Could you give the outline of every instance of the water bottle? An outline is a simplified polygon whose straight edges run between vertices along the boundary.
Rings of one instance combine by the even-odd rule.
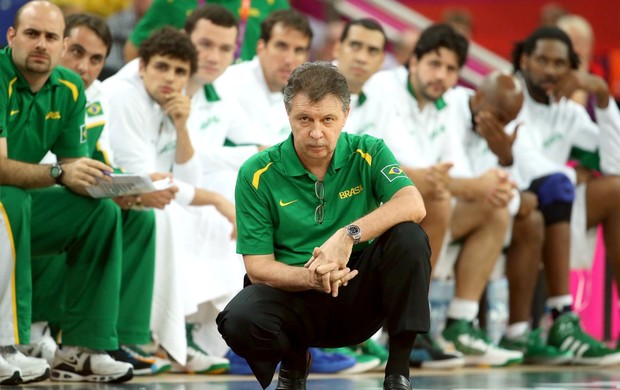
[[[509,310],[508,294],[508,283],[506,277],[502,277],[498,279],[490,281],[487,286],[487,310],[486,333],[493,344],[497,345],[505,331],[507,326]]]
[[[454,294],[455,283],[453,279],[432,279],[429,294],[429,301],[431,308],[430,314],[431,320],[431,327],[430,334],[435,340],[444,328],[449,304]]]

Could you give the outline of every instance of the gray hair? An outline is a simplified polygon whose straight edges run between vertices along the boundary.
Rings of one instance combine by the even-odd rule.
[[[332,95],[339,99],[342,105],[343,112],[347,111],[351,101],[349,89],[346,79],[338,70],[337,66],[325,61],[320,61],[316,62],[308,62],[301,65],[294,70],[289,77],[287,83],[283,89],[284,98],[284,102],[287,113],[290,113],[292,100],[298,94],[304,94],[313,103],[318,102],[328,95]]]

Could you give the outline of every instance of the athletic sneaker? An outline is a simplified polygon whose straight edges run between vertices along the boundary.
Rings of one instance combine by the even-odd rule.
[[[5,361],[10,365],[19,368],[22,383],[30,383],[42,381],[48,378],[50,373],[50,366],[44,359],[29,357],[20,352],[15,346],[4,346],[0,348],[0,354]]]
[[[386,366],[389,355],[387,348],[383,346],[371,339],[369,339],[361,344],[355,347],[356,350],[365,354],[368,355],[374,356],[380,359],[380,364],[371,371],[384,371]]]
[[[505,336],[500,340],[499,347],[506,349],[520,351],[524,353],[524,362],[528,364],[559,365],[570,363],[573,359],[573,353],[570,351],[561,351],[553,346],[545,344],[541,336],[542,329],[538,328],[515,339],[510,339]]]
[[[561,315],[554,321],[549,331],[547,343],[563,351],[571,351],[574,355],[572,362],[574,364],[605,366],[620,363],[620,352],[612,350],[602,343],[596,340],[583,331],[581,327],[579,318],[575,313],[569,312]]]
[[[353,366],[338,372],[344,374],[353,374],[366,372],[371,370],[375,368],[381,364],[380,358],[370,355],[360,353],[351,348],[345,347],[340,348],[324,348],[323,351],[329,353],[335,353],[347,356],[354,358],[356,363]]]
[[[500,367],[523,363],[523,353],[519,351],[514,351],[496,347],[490,342],[485,333],[471,322],[464,320],[455,320],[445,327],[439,339],[440,344],[447,348],[453,348],[463,354],[465,358],[465,364],[469,366],[492,367]]]
[[[66,347],[56,351],[53,366],[51,373],[51,380],[56,381],[81,382],[119,383],[129,381],[133,376],[133,369],[132,365],[128,363],[115,361],[112,357],[103,351],[99,351],[81,347]]]
[[[188,345],[187,350],[187,357],[186,364],[182,365],[174,361],[172,363],[171,372],[176,373],[201,374],[219,374],[226,373],[230,367],[230,363],[228,359],[221,357],[209,355],[196,345],[192,346]]]
[[[246,360],[229,349],[225,357],[230,361],[230,367],[228,373],[234,375],[252,375],[253,373],[249,365]]]
[[[152,365],[153,374],[158,374],[166,372],[171,370],[172,364],[170,360],[154,355],[150,354],[143,349],[137,345],[123,345],[122,348],[126,350],[130,354],[135,357],[146,361],[151,363]],[[135,372],[134,370],[134,374],[137,375]]]
[[[328,353],[318,348],[309,348],[312,355],[312,364],[310,372],[315,373],[336,373],[352,367],[356,364],[355,358],[337,353]]]
[[[17,385],[22,383],[23,381],[21,377],[21,373],[19,368],[15,366],[10,364],[3,358],[0,353],[0,385]]]
[[[50,366],[53,364],[55,353],[58,348],[57,343],[51,335],[48,327],[46,326],[43,333],[43,336],[35,342],[31,342],[31,344],[27,345],[19,345],[18,348],[22,353],[31,357],[42,358],[46,360]]]
[[[417,334],[409,360],[410,366],[425,369],[453,369],[463,367],[465,364],[465,360],[462,354],[458,352],[444,352],[438,344],[427,334]]]
[[[111,351],[108,351],[108,353],[114,360],[131,364],[133,368],[133,372],[135,376],[153,375],[155,372],[154,362],[150,360],[147,360],[133,353],[133,351],[125,346],[121,345],[119,349]]]

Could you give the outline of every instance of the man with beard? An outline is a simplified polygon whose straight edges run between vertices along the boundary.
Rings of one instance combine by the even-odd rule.
[[[463,162],[468,161],[462,144],[455,142],[455,128],[464,120],[444,99],[444,93],[457,84],[459,72],[466,59],[468,44],[465,38],[445,24],[436,24],[425,29],[421,34],[408,65],[408,72],[404,69],[381,72],[370,82],[374,91],[381,87],[383,98],[397,106],[406,128],[406,137],[399,137],[398,143],[407,143],[408,154],[394,154],[420,189],[429,213],[422,225],[428,233],[433,251],[432,260],[435,276],[439,276],[437,270],[442,269],[444,274],[451,274],[454,259],[455,294],[448,308],[447,322],[440,339],[446,349],[455,349],[465,355],[465,361],[438,352],[430,337],[419,338],[417,347],[428,352],[412,356],[412,365],[432,368],[449,368],[461,365],[503,366],[522,362],[522,353],[496,348],[477,327],[474,323],[479,311],[479,301],[501,251],[509,220],[507,206],[512,196],[512,184],[506,172],[496,168],[490,169],[475,177],[470,176]],[[446,256],[446,247],[453,241],[461,246],[452,246],[451,257]]]
[[[257,55],[250,61],[230,66],[223,75],[215,81],[214,86],[224,99],[233,99],[242,107],[255,126],[247,132],[247,138],[254,141],[257,137],[261,145],[272,145],[282,141],[290,134],[290,125],[282,101],[282,89],[293,70],[308,59],[308,52],[313,34],[306,17],[298,11],[290,9],[276,11],[269,15],[261,24],[261,34],[257,46]]]
[[[62,54],[64,21],[60,8],[48,2],[34,1],[28,3],[16,13],[14,25],[8,31],[9,46],[0,53],[3,72],[0,76],[0,137],[0,196],[10,223],[15,251],[13,274],[14,284],[0,288],[13,296],[12,313],[1,317],[9,320],[9,333],[2,332],[0,354],[6,362],[19,368],[23,381],[41,380],[48,376],[49,368],[43,360],[25,360],[12,344],[29,344],[31,292],[31,261],[37,261],[39,256],[67,252],[65,307],[70,308],[62,317],[63,348],[55,353],[51,374],[53,380],[72,381],[123,382],[133,377],[131,364],[114,361],[104,350],[118,350],[117,323],[121,269],[121,250],[120,209],[110,200],[95,200],[87,196],[87,188],[106,178],[113,169],[105,164],[88,158],[84,134],[85,98],[82,82],[76,74],[63,68],[56,68]],[[38,164],[50,149],[58,156],[59,164]]]
[[[616,352],[595,340],[582,330],[578,316],[572,312],[572,297],[569,292],[569,268],[573,261],[582,262],[593,257],[597,225],[602,224],[607,255],[613,266],[617,282],[620,282],[620,243],[617,238],[620,233],[620,178],[614,175],[620,174],[620,114],[604,80],[597,76],[578,70],[579,59],[567,34],[555,27],[543,27],[536,30],[526,39],[515,46],[513,53],[513,66],[525,89],[525,102],[517,120],[524,123],[516,140],[514,152],[522,188],[527,188],[537,194],[540,208],[545,220],[545,240],[543,246],[543,257],[549,294],[546,304],[551,311],[553,322],[548,335],[548,344],[565,351],[574,351],[574,364],[609,365],[620,362],[620,352]],[[584,108],[569,99],[576,89],[596,96],[595,114],[598,124],[593,123]],[[571,153],[578,150],[586,157],[575,168],[566,165]],[[600,168],[604,175],[598,178],[590,168]],[[522,278],[532,278],[534,274],[525,274]]]

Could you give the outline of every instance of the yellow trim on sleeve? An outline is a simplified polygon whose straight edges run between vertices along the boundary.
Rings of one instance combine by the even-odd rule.
[[[73,99],[75,101],[77,101],[79,93],[78,87],[76,85],[69,81],[63,79],[59,79],[58,81],[70,89],[72,93]]]
[[[96,149],[101,153],[105,162],[105,164],[110,165],[111,165],[111,162],[108,155],[107,151],[101,148],[101,143],[98,141],[96,145]]]
[[[88,130],[92,128],[100,126],[104,126],[107,123],[106,120],[102,120],[100,121],[86,124],[86,129]]]
[[[18,330],[19,326],[17,317],[16,286],[15,282],[16,262],[16,253],[13,235],[8,216],[4,207],[0,201],[0,212],[4,219],[7,232],[11,246],[11,252],[13,260],[13,268],[11,278],[12,303],[12,307],[14,330],[14,336],[15,344],[20,344],[19,337],[19,332]]]
[[[272,162],[271,162],[268,164],[263,168],[256,171],[253,176],[252,185],[256,188],[254,189],[258,189],[259,184],[260,180],[260,176],[269,169],[270,165],[274,163]]]
[[[9,82],[8,89],[8,97],[10,98],[12,94],[13,90],[13,85],[17,80],[19,78],[15,77]]]
[[[359,153],[360,153],[361,157],[369,164],[367,165],[372,165],[372,156],[368,153],[363,152],[361,149],[357,149],[356,152]]]

